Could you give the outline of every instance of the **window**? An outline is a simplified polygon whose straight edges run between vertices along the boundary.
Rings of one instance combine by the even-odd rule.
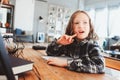
[[[96,14],[95,17],[95,31],[98,35],[100,37],[107,37],[107,9],[105,8],[103,9],[96,9],[95,14]]]
[[[118,6],[109,8],[109,33],[110,37],[117,36],[119,36],[120,34],[120,30],[119,32],[120,28],[120,14],[119,16],[120,12],[120,7],[116,7]]]
[[[93,24],[94,24],[95,18],[95,10],[93,9],[88,10],[87,12],[89,15]]]
[[[120,5],[110,5],[112,6],[101,8],[94,8],[88,9],[86,10],[90,16],[92,20],[92,22],[95,24],[93,24],[95,27],[95,31],[100,38],[104,38],[109,37],[119,36],[120,34],[120,30],[119,32],[120,28],[120,14],[119,16],[120,10]]]
[[[93,9],[87,10],[87,11],[90,16],[92,21],[95,28],[95,32],[96,32],[98,36],[104,38],[102,37],[107,37],[108,36],[107,31],[108,33],[107,24],[107,8],[102,8],[98,9]]]

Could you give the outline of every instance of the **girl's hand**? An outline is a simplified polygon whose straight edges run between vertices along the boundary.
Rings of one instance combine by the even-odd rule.
[[[47,62],[48,64],[57,66],[62,67],[66,67],[67,65],[67,59],[63,59],[55,58],[51,58],[47,60]]]
[[[61,36],[60,39],[58,39],[57,43],[63,45],[67,45],[72,43],[73,42],[73,38],[77,36],[77,34],[75,34],[71,36],[65,35]]]

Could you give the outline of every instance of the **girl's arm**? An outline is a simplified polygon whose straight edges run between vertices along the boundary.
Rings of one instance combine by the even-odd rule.
[[[51,42],[48,46],[46,50],[47,55],[50,56],[60,56],[62,54],[60,53],[64,53],[62,51],[64,50],[62,50],[64,46],[57,43],[57,39],[55,39],[55,40]]]
[[[95,73],[104,73],[104,68],[105,66],[104,61],[104,57],[100,55],[101,53],[101,49],[96,45],[91,45],[88,51],[89,54],[87,56],[77,59],[68,59],[68,63],[67,61],[68,65],[69,66],[67,66],[69,70],[77,71],[80,72]]]
[[[51,56],[58,56],[64,53],[68,53],[66,51],[68,50],[65,50],[64,46],[65,48],[65,46],[70,44],[73,43],[74,39],[72,39],[78,35],[76,34],[75,34],[71,36],[65,34],[63,35],[58,39],[54,39],[56,40],[52,41],[52,43],[48,45],[48,47],[46,51],[47,54]]]

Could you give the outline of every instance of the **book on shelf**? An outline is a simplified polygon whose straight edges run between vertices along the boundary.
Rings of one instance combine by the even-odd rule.
[[[31,61],[26,60],[19,58],[9,55],[10,62],[12,67],[13,74],[16,75],[14,74],[19,74],[24,72],[32,70],[33,64],[33,62]],[[3,72],[3,71],[1,63],[0,65],[0,75],[5,74]],[[2,73],[3,74],[1,74],[1,73]]]

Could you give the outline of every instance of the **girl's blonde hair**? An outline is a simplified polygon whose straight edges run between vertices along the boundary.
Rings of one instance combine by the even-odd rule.
[[[83,13],[88,16],[89,19],[90,31],[88,36],[87,39],[92,39],[97,40],[98,38],[97,34],[94,32],[94,30],[93,26],[91,22],[91,20],[88,14],[84,11],[76,10],[78,11],[74,12],[70,18],[70,19],[66,28],[65,34],[69,35],[73,35],[74,34],[73,23],[74,20],[76,16],[77,15],[81,13]]]

